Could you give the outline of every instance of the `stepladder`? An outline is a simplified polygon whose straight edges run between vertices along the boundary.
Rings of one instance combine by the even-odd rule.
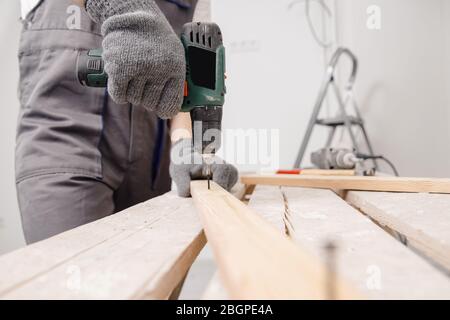
[[[314,130],[314,126],[321,126],[328,127],[329,131],[327,139],[325,143],[325,147],[331,147],[338,129],[343,128],[348,134],[355,153],[362,154],[367,151],[369,156],[374,156],[374,152],[364,122],[354,95],[354,86],[358,70],[358,61],[353,52],[346,48],[341,47],[336,50],[327,67],[324,79],[322,84],[309,121],[307,127],[294,167],[301,168],[302,163]],[[352,67],[350,76],[344,87],[343,93],[336,80],[336,71],[339,63],[344,55],[350,58]],[[328,118],[320,118],[321,111],[325,100],[330,90],[335,94],[338,109],[336,116]],[[362,144],[357,141],[357,131],[358,129],[362,137]],[[376,160],[373,166],[377,169]]]

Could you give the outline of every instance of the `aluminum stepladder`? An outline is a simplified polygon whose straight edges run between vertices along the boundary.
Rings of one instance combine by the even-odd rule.
[[[361,154],[353,129],[353,127],[358,127],[361,131],[367,147],[370,156],[375,156],[358,107],[352,93],[358,69],[358,61],[355,55],[349,49],[340,47],[335,52],[327,68],[324,81],[320,89],[318,97],[314,107],[313,112],[301,145],[294,167],[298,169],[300,168],[315,125],[325,126],[330,128],[330,130],[326,144],[326,147],[331,147],[337,128],[344,126],[348,132],[354,149],[357,153]],[[343,55],[347,55],[351,59],[352,65],[352,69],[350,77],[345,87],[346,95],[345,100],[343,99],[336,81],[335,76],[336,68],[340,60]],[[339,107],[339,111],[336,117],[325,119],[318,119],[319,115],[330,86],[332,86]],[[346,108],[350,102],[354,108],[355,116],[348,115]],[[375,169],[377,169],[377,163],[373,160]]]

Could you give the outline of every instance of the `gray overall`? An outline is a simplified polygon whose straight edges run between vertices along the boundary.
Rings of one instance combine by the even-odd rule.
[[[35,10],[29,14],[24,23],[19,52],[20,73],[19,94],[21,106],[18,122],[16,150],[16,182],[23,227],[27,243],[32,243],[112,214],[133,205],[170,191],[169,162],[170,140],[167,121],[160,120],[152,113],[139,106],[115,104],[109,97],[105,89],[84,88],[77,82],[75,68],[79,49],[100,48],[102,41],[99,25],[92,22],[84,11],[74,5],[71,0],[43,0]],[[192,19],[196,0],[158,0],[158,4],[167,17],[176,32],[180,32],[182,25]]]

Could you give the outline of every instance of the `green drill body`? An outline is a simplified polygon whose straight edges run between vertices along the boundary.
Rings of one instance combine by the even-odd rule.
[[[182,109],[183,112],[189,112],[194,108],[207,106],[220,107],[224,106],[226,89],[225,84],[225,49],[223,45],[221,32],[219,28],[216,24],[190,23],[184,26],[181,38],[185,51],[187,67],[186,78],[188,91],[184,99]]]
[[[214,154],[220,147],[220,137],[216,134],[213,141],[204,141],[205,132],[211,129],[221,131],[222,110],[225,100],[226,89],[225,84],[225,49],[223,45],[221,29],[214,23],[196,23],[187,23],[182,30],[181,41],[185,49],[186,61],[186,80],[183,104],[181,108],[181,112],[190,112],[193,125],[194,148],[202,154]],[[81,84],[90,87],[106,87],[109,78],[104,69],[104,63],[102,59],[102,49],[93,49],[80,54],[77,65],[78,78]]]
[[[225,50],[223,43],[221,30],[217,24],[196,22],[184,25],[181,37],[181,41],[184,47],[186,59],[186,79],[183,104],[181,108],[181,112],[191,112],[193,143],[194,150],[203,155],[207,170],[208,188],[211,177],[211,165],[212,157],[221,146],[221,136],[222,108],[224,104],[226,91],[225,82]],[[77,64],[77,73],[80,84],[91,87],[107,87],[108,77],[104,69],[104,63],[102,59],[102,49],[95,49],[80,53]]]

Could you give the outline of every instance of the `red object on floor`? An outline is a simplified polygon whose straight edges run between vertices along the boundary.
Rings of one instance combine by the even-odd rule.
[[[297,175],[301,174],[302,170],[298,169],[293,169],[295,170],[279,170],[275,173],[278,174],[284,174]]]

